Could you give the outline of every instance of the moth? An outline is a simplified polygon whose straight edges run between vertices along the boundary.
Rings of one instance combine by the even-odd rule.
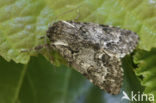
[[[129,30],[122,29],[118,27],[109,26],[107,25],[103,25],[92,23],[81,22],[65,21],[57,21],[59,22],[55,22],[51,27],[50,26],[47,32],[47,37],[49,38],[52,49],[56,50],[69,64],[70,65],[75,68],[75,70],[79,72],[87,78],[95,85],[99,87],[101,89],[111,94],[115,95],[119,93],[122,85],[123,77],[123,70],[121,66],[122,65],[121,60],[126,55],[132,52],[136,47],[138,43],[139,38],[136,33],[133,32]]]

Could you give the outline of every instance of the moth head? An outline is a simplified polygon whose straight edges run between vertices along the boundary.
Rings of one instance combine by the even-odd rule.
[[[67,46],[69,41],[70,42],[72,41],[70,40],[75,40],[71,38],[75,37],[72,35],[75,35],[75,32],[73,28],[76,27],[70,23],[66,21],[59,21],[57,22],[56,22],[52,25],[54,26],[49,27],[48,31],[47,32],[47,37],[49,38],[50,42],[54,44],[55,45],[62,45]]]

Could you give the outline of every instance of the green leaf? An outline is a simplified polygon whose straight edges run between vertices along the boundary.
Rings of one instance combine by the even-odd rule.
[[[96,103],[94,102],[103,103],[110,103],[110,101],[120,103],[129,103],[126,100],[122,102],[121,101],[122,96],[123,96],[122,92],[117,96],[113,96],[102,91],[91,83],[79,73],[72,69],[70,69],[64,66],[62,66],[58,68],[55,67],[42,56],[38,56],[40,57],[34,57],[30,60],[29,64],[24,66],[24,65],[13,63],[15,62],[6,62],[4,59],[0,58],[0,91],[0,103]],[[123,67],[125,72],[124,79],[123,87],[122,89],[129,95],[132,90],[136,92],[138,91],[142,91],[141,87],[137,79],[132,70],[131,61],[130,57],[123,59],[124,63]],[[131,65],[129,66],[127,68],[127,65]]]
[[[17,63],[27,63],[30,57],[31,53],[22,53],[21,50],[26,49],[30,50],[28,49],[32,48],[40,43],[44,44],[43,43],[41,39],[40,41],[40,37],[46,34],[46,31],[53,15],[52,9],[51,9],[47,7],[46,6],[43,0],[4,0],[6,1],[0,0],[1,4],[0,2],[0,55],[6,59],[8,61],[13,60]]]
[[[44,58],[40,56],[41,57],[36,58],[32,58],[30,62],[27,67],[28,68],[24,79],[23,82],[23,84],[19,95],[18,102],[21,103],[75,103],[75,101],[79,98],[80,94],[84,93],[86,88],[85,85],[87,85],[86,79],[80,75],[80,74],[75,71],[70,69],[63,66],[59,68],[56,68],[49,62]]]
[[[9,63],[5,61],[5,60],[0,57],[0,103],[15,103],[17,98],[18,98],[18,94],[20,90],[20,86],[21,87],[25,72],[26,68],[24,65],[18,64],[13,63],[15,62],[11,62]]]
[[[47,61],[44,57],[41,56],[37,58],[32,58],[29,64],[23,68],[23,65],[14,63],[15,62],[7,62],[1,58],[0,59],[0,92],[0,103],[74,103],[80,96],[82,94],[87,90],[88,86],[88,81],[78,73],[75,71],[67,68],[63,66],[59,68],[55,68],[51,63]]]
[[[136,72],[136,75],[141,76],[143,76],[143,79],[141,79],[141,82],[144,87],[145,85],[145,93],[152,94],[155,96],[156,96],[156,83],[155,85],[156,81],[156,48],[152,48],[154,49],[151,49],[151,51],[139,50],[135,56],[135,63],[139,64],[138,65],[138,67],[135,72]]]
[[[149,50],[153,47],[156,47],[156,30],[155,32],[156,24],[156,10],[155,1],[149,0],[67,0],[69,1],[63,0],[7,0],[0,0],[1,3],[0,6],[0,55],[8,61],[13,60],[17,63],[22,63],[26,64],[29,61],[30,55],[33,55],[33,53],[21,53],[21,50],[26,49],[30,49],[40,44],[44,44],[44,40],[40,40],[40,37],[45,35],[49,25],[47,25],[57,20],[72,20],[79,15],[79,21],[83,21],[94,22],[102,24],[108,24],[116,26],[121,26],[122,28],[126,28],[138,33],[140,37],[140,41],[139,46],[140,49]],[[79,9],[79,13],[75,12]]]

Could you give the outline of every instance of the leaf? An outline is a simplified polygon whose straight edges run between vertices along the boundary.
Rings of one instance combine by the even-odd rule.
[[[140,37],[140,39],[139,48],[145,50],[149,50],[154,47],[156,47],[156,29],[155,31],[156,25],[156,1],[154,0],[123,0],[119,0],[120,4],[120,5],[126,12],[126,14],[124,20],[124,27],[126,27],[126,28],[136,32]]]
[[[80,74],[75,71],[68,69],[65,67],[56,68],[52,66],[50,62],[49,62],[43,57],[41,56],[37,58],[33,57],[30,62],[27,66],[20,65],[22,64],[17,64],[13,62],[7,62],[1,58],[0,59],[0,87],[0,103],[50,103],[62,103],[60,102],[72,103],[78,99],[80,95],[86,91],[88,87],[87,88],[88,83]]]
[[[40,37],[44,35],[45,35],[47,29],[53,14],[52,10],[47,7],[46,6],[43,0],[5,0],[7,1],[0,0],[1,4],[0,5],[0,55],[6,59],[8,61],[13,60],[17,63],[22,63],[26,64],[28,61],[30,57],[31,53],[24,53],[20,52],[24,49],[26,49],[28,50],[39,44],[39,42],[43,44],[42,40],[40,40]]]
[[[21,90],[19,95],[18,102],[21,103],[73,103],[79,98],[80,94],[84,93],[88,87],[86,87],[87,85],[86,79],[83,78],[80,74],[73,70],[67,68],[63,66],[59,68],[56,68],[52,66],[50,62],[49,62],[44,58],[40,56],[41,57],[36,58],[32,58],[30,62],[27,67],[28,68],[25,76]]]
[[[136,72],[136,75],[141,76],[143,76],[143,79],[141,79],[141,83],[144,87],[145,85],[145,93],[152,94],[155,96],[156,96],[156,83],[155,85],[156,81],[156,61],[155,63],[156,59],[156,48],[152,48],[154,49],[151,49],[151,51],[139,50],[135,56],[135,63],[139,64],[138,65],[138,67],[135,72]]]
[[[13,63],[15,62],[6,62],[4,59],[0,58],[0,91],[0,103],[96,103],[94,102],[103,103],[110,103],[114,102],[119,103],[127,103],[126,100],[122,102],[121,101],[121,97],[123,96],[122,92],[117,96],[113,96],[102,91],[91,83],[79,73],[72,69],[70,69],[64,66],[62,66],[58,68],[55,67],[42,56],[38,56],[40,57],[34,57],[30,60],[29,64],[24,66],[24,65]],[[141,87],[134,73],[131,68],[132,66],[127,67],[127,65],[130,65],[131,60],[130,58],[126,58],[123,66],[125,74],[124,78],[123,89],[128,95],[132,91],[130,90],[137,91],[142,91]]]
[[[116,26],[121,26],[122,28],[126,28],[136,32],[139,34],[140,38],[139,48],[145,50],[149,50],[153,47],[156,47],[156,30],[155,32],[156,24],[156,10],[155,1],[149,0],[73,0],[67,0],[69,1],[63,0],[7,0],[0,0],[1,4],[0,5],[0,55],[8,61],[13,60],[17,63],[22,63],[27,64],[31,55],[35,55],[31,52],[25,53],[21,53],[21,50],[26,49],[28,50],[40,44],[44,44],[44,40],[40,40],[39,38],[45,35],[49,25],[53,22],[57,20],[72,20],[77,17],[80,12],[78,21],[94,22],[102,24],[108,24]],[[79,9],[79,13],[75,12]]]
[[[19,64],[15,64],[15,63],[11,61],[10,63],[6,62],[5,60],[0,57],[0,103],[15,103],[16,100],[18,96],[23,79],[25,73],[26,67],[23,65]]]

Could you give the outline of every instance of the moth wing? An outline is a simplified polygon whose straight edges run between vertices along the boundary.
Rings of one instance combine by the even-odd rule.
[[[103,46],[104,50],[115,55],[115,56],[119,58],[123,58],[126,55],[132,52],[133,52],[133,51],[136,47],[138,43],[139,38],[137,34],[131,31],[124,29],[122,29],[118,27],[114,27],[110,28],[108,25],[108,27],[104,27],[103,25],[102,29],[103,27],[103,31],[104,33],[101,38],[102,38],[101,40],[101,44],[103,44]]]
[[[79,35],[83,34],[83,38],[84,37],[88,39],[83,39],[90,42],[93,44],[99,44],[100,48],[102,48],[110,54],[111,54],[119,58],[123,58],[126,55],[132,52],[136,47],[138,43],[139,38],[137,34],[129,30],[118,28],[120,27],[115,27],[106,25],[102,25],[91,23],[81,23],[69,22],[73,25],[78,29],[81,34]]]
[[[123,71],[121,66],[121,62],[119,58],[109,56],[107,53],[101,52],[96,52],[93,50],[88,48],[84,48],[75,58],[76,61],[73,61],[73,67],[82,74],[90,80],[93,84],[97,86],[101,89],[111,94],[115,95],[119,93],[122,85],[123,77]]]

